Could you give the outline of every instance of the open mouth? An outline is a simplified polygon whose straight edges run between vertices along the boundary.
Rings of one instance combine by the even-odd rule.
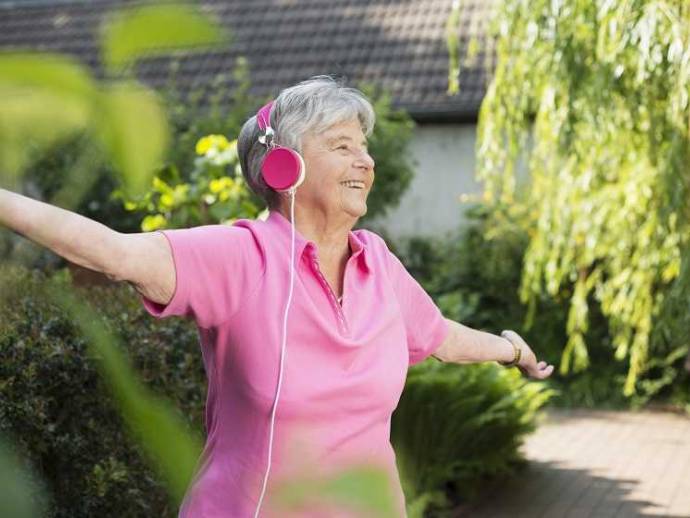
[[[345,182],[341,182],[341,185],[343,185],[349,188],[358,189],[362,189],[366,188],[364,182],[358,181],[347,181]]]

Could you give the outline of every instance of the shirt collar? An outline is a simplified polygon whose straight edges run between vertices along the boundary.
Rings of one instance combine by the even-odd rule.
[[[270,227],[276,231],[287,244],[289,250],[292,228],[291,222],[277,210],[270,210],[266,222]],[[358,264],[367,271],[371,271],[367,256],[367,246],[353,231],[349,231],[348,236],[350,247],[352,251],[352,256],[359,257]],[[316,254],[316,244],[312,241],[306,239],[295,227],[295,247],[296,257],[302,257],[303,253],[308,253],[312,257]]]

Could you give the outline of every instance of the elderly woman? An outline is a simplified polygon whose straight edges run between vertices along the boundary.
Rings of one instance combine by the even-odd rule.
[[[264,199],[270,211],[266,220],[238,220],[232,225],[213,225],[140,234],[121,234],[76,214],[0,189],[0,222],[72,261],[133,285],[142,296],[143,305],[154,317],[187,316],[196,320],[208,381],[206,424],[208,436],[196,475],[179,512],[182,517],[242,517],[272,514],[271,491],[279,481],[306,470],[317,477],[364,461],[382,467],[389,477],[400,517],[405,515],[405,505],[390,439],[390,420],[404,386],[408,367],[432,355],[442,362],[465,363],[492,361],[518,366],[527,376],[543,379],[552,374],[553,366],[538,361],[530,348],[515,332],[505,331],[501,337],[467,327],[446,318],[377,234],[367,230],[351,230],[367,209],[367,198],[374,181],[374,161],[367,150],[367,137],[375,126],[372,106],[361,93],[326,76],[317,76],[287,89],[243,126],[237,146],[243,173],[250,188]],[[273,171],[267,170],[267,154],[281,147],[290,150]],[[334,507],[304,512],[300,516],[354,516]],[[292,175],[282,190],[271,174],[284,175]]]

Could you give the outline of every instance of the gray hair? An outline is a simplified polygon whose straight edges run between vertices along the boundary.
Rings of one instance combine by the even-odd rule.
[[[328,75],[319,75],[282,90],[275,100],[270,119],[270,126],[275,130],[274,143],[302,152],[302,140],[305,135],[321,133],[336,124],[357,118],[366,137],[371,135],[375,122],[375,113],[371,104],[362,92],[354,88],[346,87],[339,81]],[[245,181],[253,192],[266,202],[269,208],[277,208],[279,201],[279,193],[270,188],[263,179],[260,168],[267,151],[266,146],[258,142],[258,137],[262,134],[255,115],[245,122],[238,137],[237,148],[240,165]]]

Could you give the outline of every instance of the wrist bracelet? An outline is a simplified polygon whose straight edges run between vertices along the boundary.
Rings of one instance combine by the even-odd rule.
[[[508,367],[512,367],[518,365],[521,358],[521,349],[517,346],[509,339],[502,335],[502,337],[508,341],[513,347],[514,351],[514,357],[512,361],[508,362],[503,362],[499,361],[498,363],[503,366]]]

